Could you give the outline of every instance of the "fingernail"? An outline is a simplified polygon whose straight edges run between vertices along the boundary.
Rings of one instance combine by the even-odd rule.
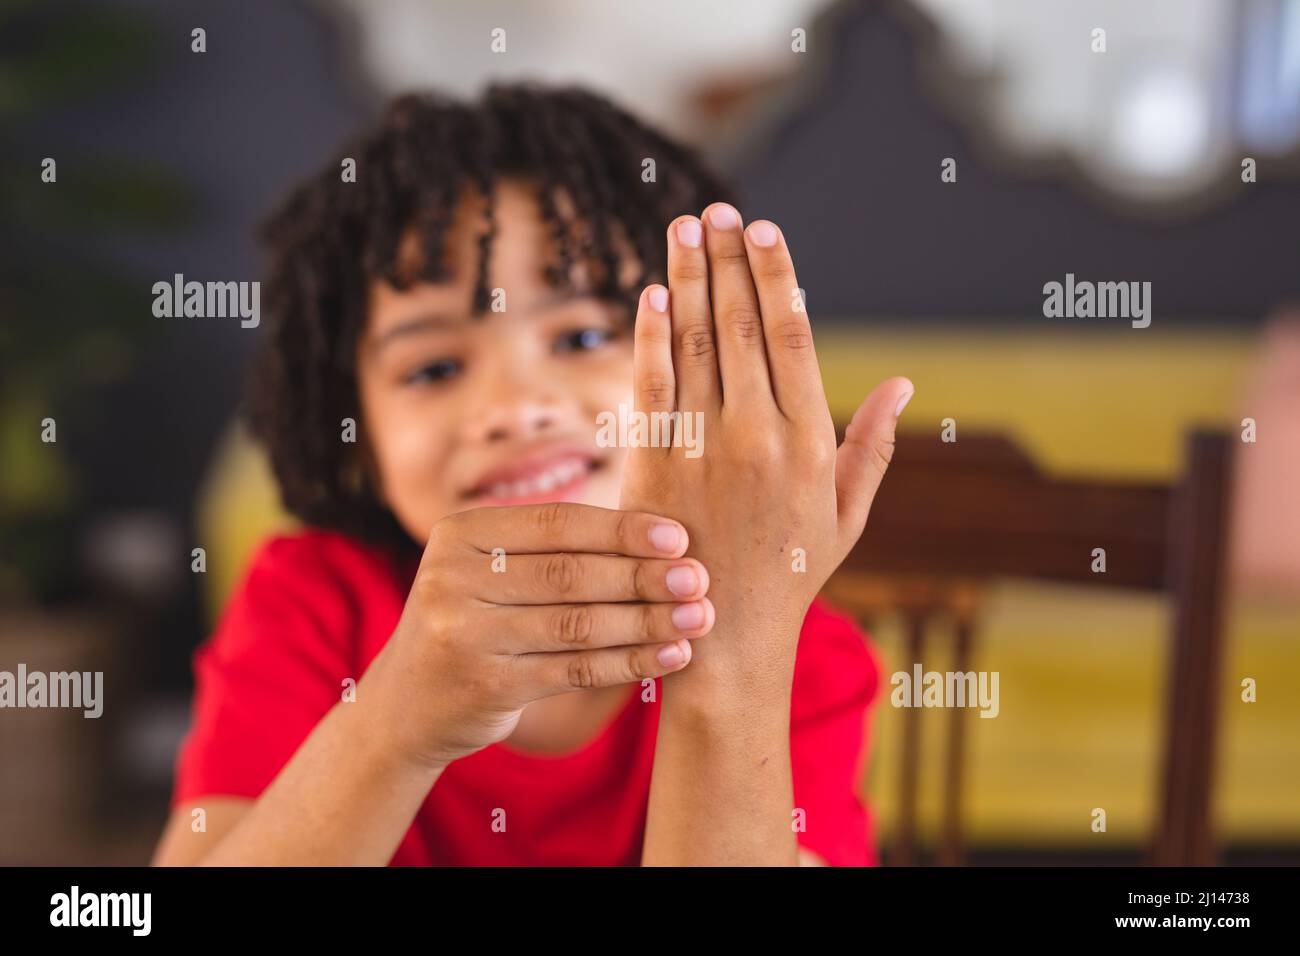
[[[756,245],[762,247],[770,247],[776,244],[777,238],[777,232],[774,226],[767,222],[761,221],[751,224],[748,231],[751,241]]]
[[[657,652],[656,657],[661,666],[668,667],[676,667],[683,663],[685,659],[685,655],[682,649],[678,644],[674,643],[663,647]]]
[[[725,230],[735,228],[740,220],[737,213],[731,206],[721,205],[711,209],[709,214],[710,222],[715,228]]]
[[[695,593],[699,585],[699,577],[692,566],[679,566],[668,570],[666,577],[666,583],[669,590],[675,595],[684,596]]]
[[[677,234],[679,242],[686,247],[695,248],[700,245],[702,234],[700,221],[693,219],[687,219],[678,223]]]
[[[701,627],[706,619],[703,604],[695,602],[676,606],[671,614],[671,619],[674,626],[680,630],[688,631],[695,630]]]
[[[665,523],[657,523],[650,529],[649,536],[651,543],[655,549],[665,553],[676,553],[682,544],[682,537],[680,529],[676,525]]]
[[[658,312],[665,312],[668,304],[668,291],[661,286],[654,286],[649,293],[648,298],[651,308]]]
[[[897,404],[895,413],[896,417],[900,416],[913,395],[913,391],[909,391],[902,395]]]

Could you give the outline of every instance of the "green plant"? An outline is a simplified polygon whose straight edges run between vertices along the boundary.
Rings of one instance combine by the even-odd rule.
[[[105,250],[125,234],[174,230],[183,223],[190,201],[183,184],[163,168],[102,155],[93,142],[79,142],[74,128],[57,120],[68,108],[94,109],[99,102],[149,78],[158,42],[145,23],[129,12],[89,5],[6,0],[0,3],[0,249],[0,357],[0,600],[55,599],[75,562],[73,524],[85,482],[61,444],[41,441],[42,420],[75,413],[82,427],[93,423],[100,391],[128,374],[150,322],[148,284],[125,276]],[[46,157],[56,161],[54,182],[41,177]]]

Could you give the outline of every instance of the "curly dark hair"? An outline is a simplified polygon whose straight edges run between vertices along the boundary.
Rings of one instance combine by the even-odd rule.
[[[392,101],[373,130],[346,145],[330,163],[293,189],[260,229],[270,257],[262,288],[263,326],[250,372],[247,412],[253,435],[267,449],[285,507],[302,521],[407,553],[416,545],[369,487],[356,376],[356,356],[371,280],[381,278],[404,290],[415,281],[445,281],[444,236],[464,189],[475,187],[486,198],[487,226],[480,239],[474,306],[477,315],[488,307],[487,263],[495,230],[493,188],[498,178],[519,176],[538,182],[541,210],[557,249],[544,278],[553,287],[568,283],[576,260],[589,263],[596,296],[633,305],[643,285],[666,278],[665,228],[676,215],[700,212],[710,201],[733,201],[730,191],[691,150],[663,136],[602,97],[580,88],[551,88],[525,83],[490,86],[477,103],[459,102],[435,93],[407,94]],[[414,228],[422,251],[418,275],[408,275],[398,255],[402,236]],[[630,287],[619,285],[620,250],[630,247],[640,263],[640,274]],[[342,419],[358,421],[359,444],[341,442]],[[340,170],[348,157],[356,161],[356,182],[344,182]],[[655,160],[655,182],[642,181],[644,159]],[[567,218],[556,199],[563,194],[569,201]]]

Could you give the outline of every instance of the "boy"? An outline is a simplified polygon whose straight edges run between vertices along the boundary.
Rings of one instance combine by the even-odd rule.
[[[858,798],[866,712],[880,683],[875,658],[850,620],[814,597],[861,532],[911,383],[891,378],[862,404],[838,452],[788,251],[772,223],[743,224],[721,185],[690,154],[593,94],[521,85],[491,88],[476,107],[422,95],[397,100],[371,135],[351,145],[358,182],[340,182],[340,159],[294,192],[265,230],[272,252],[250,398],[252,429],[267,448],[287,507],[311,527],[263,546],[211,639],[196,653],[195,721],[178,760],[172,819],[155,856],[158,864],[872,864],[867,815]],[[611,447],[596,440],[598,420],[620,408],[703,416],[698,457],[679,447]],[[656,158],[657,183],[641,182],[642,158]],[[356,421],[357,442],[339,440],[346,419]]]

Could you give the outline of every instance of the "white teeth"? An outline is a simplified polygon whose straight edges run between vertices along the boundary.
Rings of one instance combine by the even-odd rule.
[[[489,493],[493,498],[504,499],[548,493],[558,488],[569,484],[587,472],[588,466],[586,462],[578,459],[571,459],[560,463],[533,477],[513,482],[503,482],[492,485]]]

